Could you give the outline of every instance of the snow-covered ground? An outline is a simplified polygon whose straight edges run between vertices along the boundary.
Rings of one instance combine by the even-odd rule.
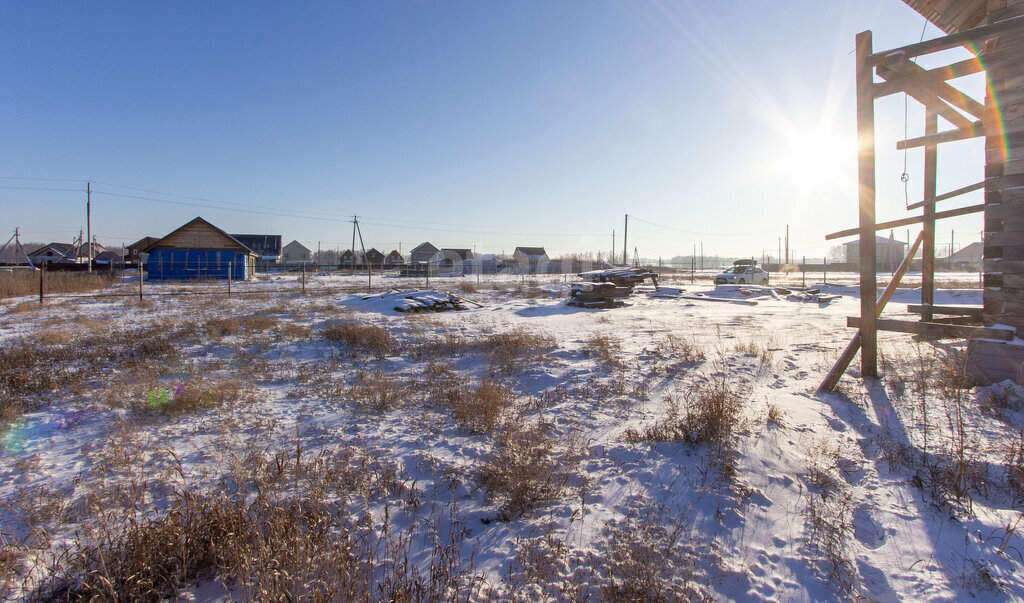
[[[5,556],[0,592],[17,598],[68,560],[60,551],[87,542],[99,514],[158,517],[184,492],[226,492],[256,500],[266,486],[246,482],[256,459],[319,458],[324,466],[338,459],[363,459],[372,487],[354,484],[346,508],[377,533],[409,534],[402,553],[419,572],[430,575],[439,533],[453,539],[462,594],[475,598],[534,599],[703,596],[724,600],[901,600],[1024,599],[1024,541],[1018,529],[1024,506],[1022,390],[1007,383],[972,389],[951,376],[962,341],[920,342],[902,334],[880,334],[883,379],[866,382],[856,378],[856,360],[836,393],[817,396],[815,390],[853,334],[845,319],[859,313],[856,285],[821,285],[821,293],[842,296],[827,303],[805,301],[766,288],[665,282],[662,293],[641,285],[621,309],[595,310],[566,306],[566,278],[509,276],[431,279],[430,288],[463,296],[468,310],[411,314],[394,311],[423,280],[374,278],[372,294],[360,293],[367,276],[308,275],[304,295],[294,274],[234,284],[228,299],[221,284],[189,287],[219,295],[181,295],[182,285],[146,285],[146,302],[132,298],[138,282],[119,285],[125,297],[52,298],[40,309],[30,297],[0,303],[0,341],[9,357],[17,349],[48,349],[24,362],[51,362],[63,379],[53,393],[25,393],[25,413],[0,428],[0,519]],[[715,441],[683,428],[714,391],[728,398],[724,437]],[[194,598],[247,597],[244,587],[204,573],[182,590]],[[228,387],[226,400],[171,414],[168,403]],[[979,289],[941,289],[936,304],[981,304]],[[906,317],[906,304],[920,302],[920,290],[903,289],[890,301],[885,314]],[[493,401],[501,407],[492,418],[488,406],[460,407],[467,399]],[[318,497],[348,497],[342,488]]]

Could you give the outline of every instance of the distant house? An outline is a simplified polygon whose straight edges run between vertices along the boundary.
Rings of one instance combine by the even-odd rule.
[[[64,263],[76,263],[86,264],[89,260],[89,248],[87,244],[79,245],[53,242],[26,254],[34,266],[43,263],[49,264]],[[94,242],[92,246],[93,258],[106,251],[104,247]]]
[[[198,216],[142,251],[148,254],[148,280],[247,279],[254,275],[257,254],[231,235]]]
[[[461,271],[462,262],[473,259],[473,252],[469,249],[442,248],[431,258],[430,263],[432,269],[439,273],[447,273]]]
[[[342,252],[339,258],[339,266],[354,268],[355,264],[356,257],[352,250],[346,250]]]
[[[409,265],[425,264],[429,263],[434,256],[438,253],[439,249],[428,242],[424,242],[419,245],[410,251],[409,258]]]
[[[311,250],[307,248],[296,240],[294,240],[282,248],[282,262],[286,265],[300,265],[312,262]]]
[[[43,263],[50,264],[60,262],[72,262],[76,261],[76,246],[71,244],[53,242],[27,253],[27,255],[32,264],[37,266]]]
[[[381,269],[383,265],[385,258],[384,254],[373,247],[365,252],[364,261],[364,266],[367,264],[373,268]]]
[[[104,250],[104,251],[96,255],[93,261],[95,265],[110,268],[122,268],[125,264],[122,254],[109,250]]]
[[[496,274],[500,272],[505,268],[505,264],[493,254],[476,255],[470,259],[463,260],[460,264],[459,269],[463,274]]]
[[[392,250],[384,259],[384,267],[391,267],[400,265],[404,263],[404,259],[400,253],[396,250]]]
[[[956,270],[970,271],[977,270],[982,266],[983,256],[983,245],[979,242],[973,242],[946,258],[949,263],[951,269]]]
[[[282,251],[282,235],[251,234],[232,234],[231,236],[257,254],[256,270],[260,271],[264,271],[280,262]]]
[[[530,273],[534,273],[545,270],[549,259],[543,247],[516,247],[513,256],[513,260],[517,265],[520,272]]]
[[[876,236],[876,271],[891,271],[896,269],[905,257],[907,250],[907,243],[882,236]],[[860,258],[859,239],[844,243],[846,261],[855,265],[859,264]]]
[[[136,266],[145,263],[148,254],[142,252],[160,240],[156,237],[147,236],[133,243],[126,248],[125,261]]]

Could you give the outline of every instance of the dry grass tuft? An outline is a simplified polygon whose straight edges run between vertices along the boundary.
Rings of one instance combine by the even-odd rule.
[[[714,600],[701,588],[702,578],[696,570],[697,561],[702,557],[708,559],[714,556],[709,550],[699,551],[686,540],[686,525],[678,519],[669,519],[666,509],[631,509],[622,520],[610,520],[603,529],[602,557],[597,560],[600,566],[600,598],[609,601],[709,601]]]
[[[86,293],[111,287],[117,280],[119,273],[105,271],[92,273],[58,272],[47,272],[44,279],[44,292],[50,294]],[[0,299],[39,294],[39,272],[24,270],[0,271]]]
[[[513,407],[516,398],[512,391],[489,378],[484,378],[476,388],[468,391],[460,388],[452,391],[451,400],[453,417],[458,424],[476,434],[489,434],[494,432],[509,409]]]
[[[166,388],[160,386],[154,387],[145,392],[143,404],[136,407],[138,411],[154,411],[166,416],[172,417],[233,405],[251,398],[252,392],[243,386],[241,380],[225,378],[210,378],[197,376]]]
[[[514,373],[520,371],[525,360],[538,360],[555,346],[555,341],[553,337],[546,333],[535,332],[520,328],[501,333],[491,334],[476,343],[476,347],[487,354],[490,358],[492,367],[507,373]]]
[[[330,321],[320,329],[320,336],[327,341],[338,342],[345,344],[353,354],[357,352],[368,353],[379,359],[383,359],[392,353],[396,346],[394,339],[386,329],[380,326],[363,324],[354,320]]]
[[[480,470],[480,480],[489,497],[499,505],[499,517],[507,521],[520,517],[541,504],[555,500],[560,496],[578,460],[577,442],[560,442],[551,432],[551,428],[544,424],[526,424],[520,419],[510,421],[503,432],[498,435],[491,458],[484,462]]]
[[[695,444],[710,444],[720,448],[731,445],[735,434],[742,427],[742,415],[745,405],[745,394],[726,378],[725,374],[720,374],[707,381],[699,384],[685,393],[684,405],[681,409],[673,399],[668,400],[668,414],[664,420],[643,430],[627,429],[624,435],[628,441],[683,441]]]
[[[701,348],[697,341],[692,337],[681,336],[670,332],[666,337],[666,343],[668,350],[682,362],[687,363],[695,364],[706,359],[705,353]]]
[[[606,365],[615,366],[620,364],[617,357],[617,353],[622,350],[618,340],[605,334],[598,333],[593,335],[587,339],[584,345],[583,350],[586,355],[597,358],[601,362]]]
[[[361,371],[357,374],[353,384],[348,391],[348,395],[365,411],[371,413],[384,413],[399,407],[406,399],[408,395],[408,387],[397,377],[378,370],[371,374]]]

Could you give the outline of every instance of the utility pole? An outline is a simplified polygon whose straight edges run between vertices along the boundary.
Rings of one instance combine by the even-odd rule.
[[[87,271],[91,273],[92,269],[93,248],[91,232],[91,182],[87,182],[87,229],[88,245],[87,249],[88,257],[87,256],[88,267]]]
[[[350,249],[351,251],[351,264],[350,275],[354,275],[355,261],[354,245],[355,241],[357,224],[357,216],[353,214],[353,226],[352,241]]]
[[[627,257],[628,249],[627,243],[628,241],[628,213],[625,216],[625,224],[623,242],[623,265],[628,267],[628,261]],[[614,263],[614,257],[613,260]]]
[[[789,246],[789,226],[787,223],[786,228],[785,241],[786,245],[785,246],[786,248],[785,263],[788,264],[790,263]]]

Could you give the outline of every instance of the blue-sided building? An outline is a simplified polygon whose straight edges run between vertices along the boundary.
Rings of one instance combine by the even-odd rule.
[[[257,256],[255,252],[235,238],[200,217],[197,217],[148,247],[147,276],[148,280],[245,280],[254,276]]]

